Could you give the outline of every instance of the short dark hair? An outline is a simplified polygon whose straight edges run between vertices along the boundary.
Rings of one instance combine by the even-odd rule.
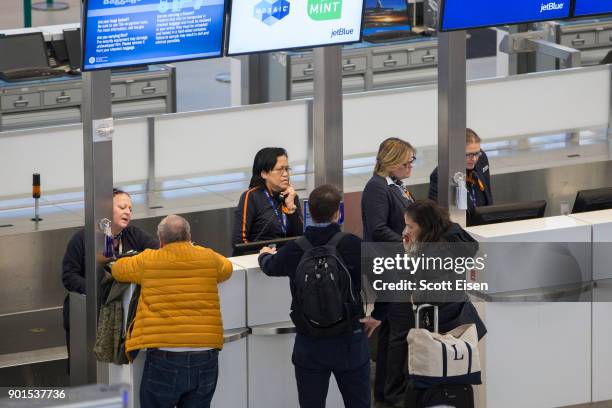
[[[424,242],[439,242],[446,231],[452,224],[448,212],[443,208],[439,207],[437,203],[429,199],[418,200],[408,205],[405,211],[405,215],[411,218],[414,222],[418,224],[421,231],[417,241]]]
[[[309,198],[308,205],[311,217],[316,223],[326,222],[330,222],[338,209],[342,199],[342,195],[338,188],[330,184],[326,184],[316,188],[310,193]]]
[[[278,157],[284,156],[288,157],[287,151],[283,148],[277,147],[267,147],[258,151],[255,156],[252,171],[252,177],[250,181],[249,188],[251,188],[265,185],[265,181],[261,176],[261,171],[269,172],[273,170],[277,163]]]
[[[127,192],[120,189],[114,188],[113,189],[113,197],[114,197],[118,195],[126,195],[131,198],[130,194]]]

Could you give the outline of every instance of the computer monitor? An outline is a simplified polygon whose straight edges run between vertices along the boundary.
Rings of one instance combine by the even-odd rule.
[[[575,0],[574,5],[573,17],[582,17],[599,15],[612,14],[612,1],[608,0]]]
[[[594,189],[586,190],[582,190],[578,192],[573,206],[572,213],[578,213],[608,209],[612,209],[612,186],[607,188]]]
[[[87,71],[135,66],[140,65],[221,57],[223,52],[226,0],[149,0],[129,1],[85,0],[84,7],[84,28],[82,70]]]
[[[554,0],[550,1],[532,0],[493,1],[489,0],[441,0],[440,13],[440,31],[448,31],[500,26],[550,20],[564,19],[570,17],[570,0]]]
[[[50,45],[51,55],[58,65],[62,65],[68,62],[68,53],[65,42],[62,40],[51,40]]]
[[[546,200],[540,200],[534,201],[505,204],[488,206],[476,207],[474,213],[469,217],[468,222],[469,226],[473,226],[531,219],[543,217],[546,209]]]
[[[15,69],[40,68],[49,68],[49,63],[45,41],[42,32],[36,32],[13,35],[8,35],[0,38],[0,72]]]
[[[80,69],[81,65],[82,56],[81,47],[81,32],[79,27],[75,29],[71,29],[63,30],[64,42],[66,46],[68,57],[69,64],[72,71],[73,70]]]
[[[395,35],[400,36],[404,33],[409,33],[412,28],[409,13],[408,4],[406,0],[366,0],[364,15],[363,31],[364,41],[375,41],[379,38],[384,39],[390,39]]]
[[[230,13],[229,32],[227,55],[235,55],[303,48],[359,42],[361,38],[364,0],[348,0],[312,0],[289,1],[285,0],[241,0],[232,2]]]
[[[253,254],[258,253],[261,248],[265,246],[276,246],[277,249],[289,242],[296,240],[299,236],[294,237],[279,238],[272,240],[260,241],[244,243],[236,244],[234,247],[234,256]]]

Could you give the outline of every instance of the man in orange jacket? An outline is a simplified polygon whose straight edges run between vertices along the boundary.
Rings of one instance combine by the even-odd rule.
[[[141,293],[133,326],[126,342],[126,350],[147,349],[147,353],[140,391],[141,406],[145,408],[156,407],[209,407],[215,390],[218,376],[218,353],[223,347],[223,331],[218,290],[218,284],[231,276],[232,264],[224,257],[210,249],[195,245],[191,242],[190,225],[184,218],[176,215],[169,215],[160,222],[157,231],[160,243],[160,250],[147,250],[133,257],[120,259],[112,267],[113,278],[121,282],[129,282],[141,285]]]

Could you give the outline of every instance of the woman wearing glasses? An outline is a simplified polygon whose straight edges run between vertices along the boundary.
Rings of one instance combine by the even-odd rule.
[[[402,233],[405,227],[404,212],[407,207],[414,199],[404,182],[411,174],[416,152],[410,143],[398,138],[389,138],[382,142],[377,155],[374,173],[366,185],[361,200],[364,242],[402,242]],[[390,336],[395,322],[399,319],[403,321],[411,316],[398,316],[391,304],[377,303],[370,317],[363,319],[369,336],[379,324],[374,394],[376,401],[385,401],[391,405],[402,403],[405,386],[405,376],[404,367],[406,358],[397,360],[397,351],[405,356],[406,352],[405,339],[403,344],[392,344]]]
[[[493,198],[490,179],[489,162],[485,152],[481,151],[481,139],[474,130],[467,128],[466,133],[466,185],[468,192],[467,224],[470,225],[470,218],[476,207],[493,205]],[[428,197],[432,200],[437,202],[438,192],[438,169],[436,167],[430,176],[430,184]]]
[[[303,224],[298,196],[290,183],[290,173],[291,169],[288,164],[288,155],[284,148],[276,148],[268,147],[260,150],[255,156],[249,190],[242,194],[235,212],[232,240],[233,245],[242,243],[255,242],[300,235],[303,233]],[[234,254],[240,253],[235,249]]]

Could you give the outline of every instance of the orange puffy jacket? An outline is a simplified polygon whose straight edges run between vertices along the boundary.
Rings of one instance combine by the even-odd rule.
[[[223,348],[223,328],[218,290],[218,283],[228,279],[233,271],[232,264],[224,257],[210,249],[195,245],[189,242],[174,242],[158,250],[148,249],[135,256],[118,260],[112,267],[112,275],[117,281],[135,283],[141,285],[141,293],[132,331],[126,342],[126,351],[138,349],[183,347],[202,348],[207,347],[219,349]]]

